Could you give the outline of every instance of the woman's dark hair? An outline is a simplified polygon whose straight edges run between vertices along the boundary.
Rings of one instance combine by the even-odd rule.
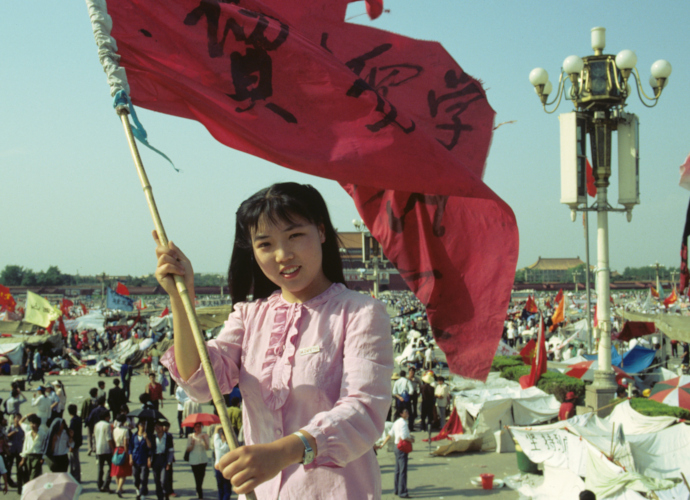
[[[235,239],[228,274],[228,283],[233,304],[246,300],[249,293],[256,299],[267,297],[280,288],[264,275],[254,257],[251,235],[257,228],[261,218],[265,216],[270,223],[293,223],[300,218],[318,226],[323,224],[325,235],[325,241],[322,245],[322,265],[325,276],[331,282],[345,284],[337,234],[332,224],[325,201],[318,191],[310,185],[289,182],[275,184],[256,193],[241,204],[236,214],[236,222]]]

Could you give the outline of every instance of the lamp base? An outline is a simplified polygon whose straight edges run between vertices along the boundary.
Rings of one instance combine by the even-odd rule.
[[[593,384],[587,387],[585,397],[585,405],[588,410],[598,410],[600,407],[605,409],[596,412],[599,417],[604,417],[610,414],[614,407],[605,408],[616,396],[616,392],[618,385],[615,378],[615,373],[612,371],[608,372],[596,370],[594,374],[594,380]]]

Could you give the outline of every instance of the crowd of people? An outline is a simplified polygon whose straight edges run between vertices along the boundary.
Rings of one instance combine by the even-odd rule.
[[[137,500],[145,499],[151,491],[158,500],[175,497],[173,473],[174,464],[182,458],[191,466],[198,498],[203,498],[203,480],[212,454],[214,466],[229,449],[223,430],[219,425],[206,432],[202,424],[198,423],[184,430],[182,419],[194,413],[201,413],[201,406],[191,400],[179,386],[172,392],[178,404],[179,437],[186,440],[185,457],[175,457],[174,443],[169,421],[158,410],[164,398],[162,386],[153,372],[149,376],[149,383],[139,398],[139,407],[130,410],[129,383],[124,390],[122,381],[131,379],[131,371],[125,368],[121,378],[112,378],[112,386],[107,390],[105,380],[99,380],[79,408],[74,404],[68,404],[67,390],[60,380],[38,386],[30,399],[23,394],[20,382],[13,382],[10,396],[3,402],[0,420],[0,470],[4,491],[15,487],[20,494],[24,485],[45,472],[69,472],[78,482],[83,483],[81,466],[86,457],[93,456],[97,463],[96,485],[99,491],[113,493],[122,497],[127,477],[132,477]],[[242,431],[241,400],[237,389],[228,412],[238,434]],[[232,489],[230,483],[216,470],[216,482],[219,500],[229,500]]]

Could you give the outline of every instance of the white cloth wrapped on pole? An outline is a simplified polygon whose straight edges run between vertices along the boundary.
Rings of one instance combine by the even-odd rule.
[[[98,56],[102,66],[107,76],[107,80],[110,87],[110,92],[113,97],[121,90],[125,91],[129,95],[130,90],[125,70],[119,64],[120,57],[117,53],[117,44],[115,40],[111,35],[112,25],[112,18],[108,15],[106,0],[85,0],[88,10],[96,43],[98,47]]]

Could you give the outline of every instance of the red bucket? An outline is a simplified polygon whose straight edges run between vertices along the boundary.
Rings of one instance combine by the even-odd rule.
[[[481,474],[482,488],[486,490],[494,489],[493,488],[493,483],[494,475],[492,474]]]

